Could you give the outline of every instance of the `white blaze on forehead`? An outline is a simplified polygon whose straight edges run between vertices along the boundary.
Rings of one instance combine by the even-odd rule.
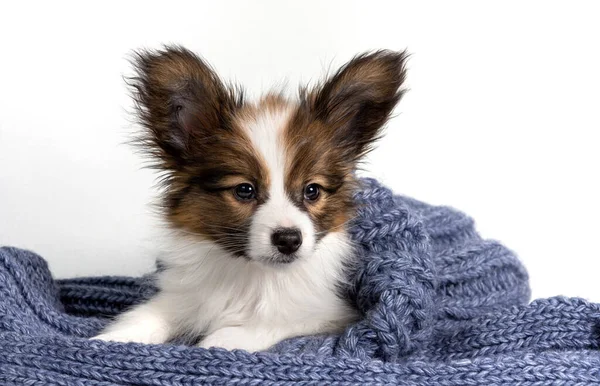
[[[248,121],[243,124],[246,130],[248,130],[249,136],[254,146],[266,163],[271,183],[271,189],[283,189],[285,180],[285,166],[286,158],[284,146],[284,131],[291,117],[291,108],[273,108],[262,110],[258,110],[253,120]]]
[[[267,174],[269,175],[268,200],[259,207],[253,217],[250,232],[249,254],[255,259],[269,258],[276,252],[271,244],[271,234],[274,229],[282,227],[298,228],[302,232],[303,244],[298,252],[300,256],[312,252],[314,244],[314,227],[308,215],[297,208],[290,200],[285,188],[286,176],[286,165],[288,161],[285,146],[285,130],[291,118],[293,111],[292,107],[285,107],[279,108],[268,108],[263,110],[259,109],[252,119],[242,123],[248,134],[255,149],[262,157],[268,169]]]

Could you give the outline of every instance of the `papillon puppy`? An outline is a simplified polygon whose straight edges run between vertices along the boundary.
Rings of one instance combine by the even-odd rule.
[[[301,90],[297,98],[288,98],[279,93],[269,93],[256,102],[246,102],[240,89],[224,83],[203,59],[182,47],[169,46],[159,51],[139,51],[134,56],[135,76],[130,81],[139,120],[143,129],[138,142],[164,174],[163,213],[169,228],[171,246],[161,259],[157,277],[158,291],[154,297],[120,315],[95,338],[100,340],[157,344],[183,337],[199,337],[199,346],[246,350],[251,352],[265,350],[282,340],[295,336],[338,332],[361,317],[348,297],[349,281],[346,274],[357,258],[347,228],[354,215],[353,193],[357,187],[355,172],[357,164],[370,149],[403,93],[402,85],[405,78],[405,53],[382,50],[357,56],[322,83]]]

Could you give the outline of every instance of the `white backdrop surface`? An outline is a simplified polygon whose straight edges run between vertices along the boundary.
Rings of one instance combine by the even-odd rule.
[[[154,256],[153,231],[156,226],[151,207],[153,176],[124,142],[133,128],[127,110],[131,107],[122,77],[131,71],[126,57],[133,48],[159,47],[161,43],[179,43],[204,55],[224,77],[244,84],[251,95],[285,84],[294,91],[298,83],[317,79],[361,51],[380,48],[407,49],[412,53],[409,65],[408,92],[388,127],[388,134],[369,158],[366,174],[378,177],[397,191],[431,203],[451,205],[472,214],[484,236],[500,240],[516,252],[529,268],[534,296],[570,295],[600,301],[599,185],[600,79],[600,3],[592,1],[413,2],[283,1],[139,2],[7,2],[0,4],[0,244],[29,248],[45,256],[58,277],[107,274],[140,274],[151,268]]]

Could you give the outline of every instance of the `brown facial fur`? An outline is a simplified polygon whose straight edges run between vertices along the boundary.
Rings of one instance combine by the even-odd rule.
[[[307,211],[314,223],[319,239],[329,232],[343,229],[342,225],[352,217],[354,209],[352,195],[355,185],[353,159],[348,159],[342,150],[329,135],[330,131],[323,122],[314,121],[307,111],[299,108],[293,117],[285,133],[288,162],[286,166],[286,190],[291,199],[298,207]],[[306,201],[303,194],[305,186],[313,183],[318,184],[321,188],[320,197],[314,202]]]
[[[291,201],[309,215],[315,225],[317,241],[329,232],[341,230],[353,214],[352,192],[355,188],[354,172],[357,163],[378,137],[381,129],[402,94],[400,87],[404,79],[404,54],[384,51],[356,57],[324,83],[310,90],[302,89],[299,102],[291,102],[276,94],[267,95],[257,104],[246,104],[239,89],[224,85],[210,67],[194,54],[180,47],[167,47],[160,52],[138,52],[134,64],[138,74],[131,82],[140,120],[145,129],[136,142],[156,161],[156,166],[165,173],[164,182],[165,192],[163,205],[167,219],[173,227],[215,241],[235,255],[244,255],[248,241],[247,237],[252,215],[258,207],[267,201],[270,181],[268,166],[254,148],[243,127],[244,123],[266,109],[293,109],[292,117],[284,131],[284,141],[287,157],[285,188]],[[244,182],[253,183],[258,195],[252,202],[240,202],[233,194],[234,186]],[[314,182],[322,187],[319,199],[308,203],[303,196],[304,186]]]
[[[265,168],[242,129],[234,124],[234,115],[243,109],[243,97],[239,91],[222,83],[212,69],[194,54],[180,47],[171,47],[159,52],[138,52],[134,62],[138,77],[132,78],[131,83],[140,121],[146,129],[137,139],[137,143],[156,161],[155,167],[165,172],[164,179],[165,192],[163,204],[168,221],[175,227],[187,232],[219,241],[225,247],[235,254],[242,253],[245,244],[249,218],[253,210],[252,205],[236,201],[231,191],[239,181],[249,181],[257,186],[268,183],[268,176],[265,172]],[[256,205],[267,198],[259,197]]]
[[[381,129],[394,107],[402,97],[403,92],[400,88],[405,78],[404,65],[406,54],[386,51],[379,51],[374,53],[357,56],[336,73],[326,82],[310,90],[301,90],[300,105],[286,132],[286,147],[292,161],[287,166],[287,189],[294,201],[299,203],[301,199],[298,194],[306,184],[316,182],[322,186],[324,191],[320,199],[314,203],[304,203],[320,235],[340,229],[353,216],[352,192],[357,188],[354,173],[358,161],[369,152],[374,141],[378,139]]]

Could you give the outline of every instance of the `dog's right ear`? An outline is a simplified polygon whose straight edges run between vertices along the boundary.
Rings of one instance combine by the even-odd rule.
[[[199,57],[190,51],[178,46],[168,46],[158,51],[141,50],[134,53],[133,63],[136,74],[129,80],[139,120],[145,130],[138,138],[137,142],[144,150],[159,161],[159,167],[169,170],[178,170],[194,159],[196,153],[206,138],[215,135],[217,130],[227,130],[228,121],[234,112],[242,103],[242,95],[233,88],[225,86],[211,67]]]

